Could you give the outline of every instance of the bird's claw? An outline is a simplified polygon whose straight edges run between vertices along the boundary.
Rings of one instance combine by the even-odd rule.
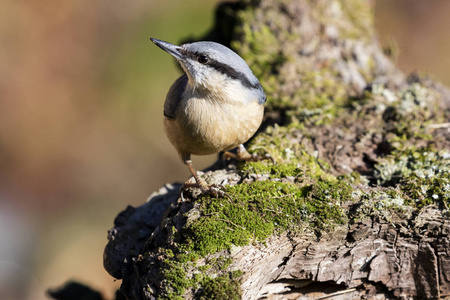
[[[258,157],[257,155],[258,160],[255,161],[260,161],[267,160],[271,161],[272,164],[275,164],[275,162],[273,158],[272,158],[270,154],[266,153],[263,157]]]
[[[189,188],[199,188],[201,192],[201,195],[211,195],[215,197],[226,197],[231,201],[233,200],[231,196],[227,193],[223,191],[223,186],[215,184],[209,185],[209,186],[204,183],[191,183],[187,182],[182,185],[180,189],[180,193],[181,201],[185,203],[184,193],[183,195],[184,190],[188,189]]]
[[[208,186],[204,189],[201,188],[202,192],[202,194],[209,194],[215,197],[227,197],[231,201],[233,200],[231,196],[227,193],[222,190],[223,188],[223,186],[215,184]]]

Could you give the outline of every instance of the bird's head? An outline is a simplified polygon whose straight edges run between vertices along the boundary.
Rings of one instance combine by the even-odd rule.
[[[243,93],[250,93],[255,94],[258,101],[262,104],[265,100],[265,95],[259,82],[243,59],[237,54],[230,49],[218,43],[204,41],[185,44],[178,46],[158,39],[150,38],[153,43],[176,58],[187,75],[189,79],[189,83],[194,88],[205,89],[213,92],[222,91],[228,86]]]

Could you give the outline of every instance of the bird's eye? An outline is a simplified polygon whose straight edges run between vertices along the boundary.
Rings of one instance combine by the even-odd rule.
[[[208,57],[204,55],[200,55],[198,58],[198,62],[202,64],[206,64],[209,60],[209,58]]]

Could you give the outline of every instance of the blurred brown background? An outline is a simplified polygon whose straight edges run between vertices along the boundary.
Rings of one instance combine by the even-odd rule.
[[[137,0],[133,1],[57,1],[5,0],[0,5],[0,286],[0,299],[46,299],[45,290],[50,287],[57,287],[69,279],[78,280],[100,290],[110,298],[115,288],[119,286],[102,268],[102,254],[106,241],[106,231],[112,226],[115,215],[128,205],[140,206],[153,191],[165,183],[186,180],[189,174],[164,136],[162,124],[162,107],[166,92],[179,73],[172,58],[151,43],[150,36],[176,43],[187,37],[201,37],[212,25],[214,8],[219,1],[196,0],[176,1]],[[388,46],[395,42],[398,52],[398,64],[405,72],[420,71],[450,86],[450,1],[396,0],[376,0],[376,24],[382,44]],[[202,168],[214,161],[215,156],[195,159],[197,167]]]

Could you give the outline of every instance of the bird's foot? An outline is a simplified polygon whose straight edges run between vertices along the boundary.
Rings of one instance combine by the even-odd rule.
[[[209,185],[207,185],[205,181],[201,180],[202,181],[193,183],[188,181],[184,183],[180,189],[180,193],[181,201],[185,202],[184,196],[183,193],[186,189],[193,188],[197,188],[201,191],[200,195],[211,195],[215,197],[227,197],[231,201],[233,200],[231,196],[227,193],[223,191],[223,186],[215,184]]]
[[[235,159],[238,161],[252,162],[256,162],[266,160],[271,161],[273,165],[274,164],[274,160],[273,159],[269,154],[265,154],[265,155],[261,157],[254,153],[250,154],[245,148],[242,144],[237,148],[237,152],[236,154],[229,152],[228,151],[224,152],[223,156],[224,160]]]

